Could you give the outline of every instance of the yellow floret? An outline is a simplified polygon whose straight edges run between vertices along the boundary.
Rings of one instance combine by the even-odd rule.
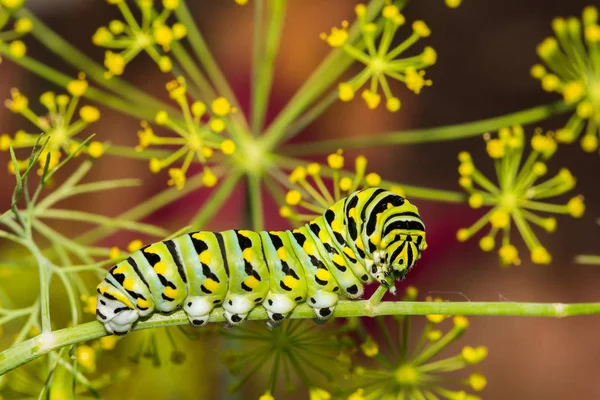
[[[229,102],[226,98],[222,97],[219,97],[211,102],[211,109],[213,113],[219,116],[224,116],[232,112],[232,108]]]
[[[222,152],[227,155],[230,155],[234,153],[236,149],[236,145],[235,144],[232,140],[228,139],[226,139],[221,143],[220,147]]]
[[[345,101],[349,101],[353,99],[354,97],[355,92],[351,85],[347,83],[340,83],[338,86],[338,91],[340,100]]]
[[[419,36],[423,37],[427,37],[430,36],[431,32],[429,28],[424,21],[420,20],[413,22],[412,28]]]
[[[91,123],[96,121],[100,118],[100,114],[99,110],[95,107],[86,105],[81,108],[79,112],[80,116],[82,120],[88,123]]]

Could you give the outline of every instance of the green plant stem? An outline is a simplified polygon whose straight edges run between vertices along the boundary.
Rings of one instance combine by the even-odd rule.
[[[248,190],[250,206],[251,226],[254,231],[260,231],[264,230],[264,219],[262,195],[261,181],[261,177],[253,174],[248,174]]]
[[[202,174],[198,174],[188,180],[182,190],[172,187],[166,189],[147,200],[123,213],[115,218],[134,221],[144,218],[159,209],[178,200],[183,197],[197,190],[203,186],[202,181]],[[77,243],[88,244],[93,243],[115,232],[117,228],[99,227],[83,234],[74,239]],[[219,176],[219,169],[214,170],[215,175]]]
[[[405,193],[407,197],[418,199],[444,202],[455,203],[461,203],[466,201],[468,196],[464,193],[441,190],[404,184],[390,181],[382,180],[381,185],[383,187],[399,186]],[[307,161],[285,157],[279,157],[274,158],[278,166],[285,169],[291,170],[300,165],[308,165]],[[321,173],[323,176],[332,177],[334,171],[330,168],[325,166],[321,166]],[[340,176],[346,176],[354,178],[354,174],[343,170],[339,172]]]
[[[40,301],[40,313],[42,333],[49,333],[51,330],[50,305],[50,283],[52,274],[50,261],[44,257],[33,242],[28,242],[27,247],[34,257],[38,266],[39,273]]]
[[[215,86],[220,94],[228,98],[231,103],[239,109],[239,103],[227,81],[217,64],[198,28],[185,2],[180,1],[175,13],[180,22],[186,26],[188,31],[187,38],[196,56],[203,66],[208,76]]]
[[[600,314],[600,303],[579,303],[573,304],[551,303],[489,302],[382,302],[375,305],[368,300],[353,301],[343,300],[338,303],[334,316],[339,317],[357,317],[387,315],[428,315],[432,314],[455,315],[552,317],[559,318],[578,315]],[[0,375],[1,375],[54,350],[70,345],[100,338],[108,334],[99,322],[90,322],[77,326],[46,333],[16,345],[0,353]],[[150,319],[137,323],[133,330],[137,330],[189,324],[188,319],[182,310],[169,315],[154,314]],[[292,319],[303,319],[314,318],[314,313],[308,304],[304,303],[297,306],[291,315]],[[249,313],[248,320],[267,320],[265,308],[257,307]],[[210,322],[225,322],[222,308],[215,308],[209,317]]]
[[[286,128],[316,99],[337,79],[347,70],[354,61],[351,57],[347,56],[341,49],[333,49],[306,81],[275,119],[272,124],[268,127],[264,135],[264,143],[267,149],[273,149],[281,140],[286,131]],[[381,9],[385,4],[385,0],[373,0],[367,5],[366,21],[372,21],[378,14]],[[348,32],[348,43],[353,43],[361,36],[359,24],[356,20],[350,28]]]
[[[87,76],[98,84],[131,101],[152,109],[154,115],[159,110],[166,110],[172,115],[180,115],[179,111],[171,106],[156,99],[147,93],[128,83],[116,77],[109,79],[104,78],[105,69],[82,52],[74,47],[51,29],[27,9],[21,9],[14,14],[18,17],[29,18],[33,24],[33,28],[31,34],[47,48],[67,62],[76,68],[86,73]]]
[[[92,223],[107,227],[133,231],[153,236],[164,237],[168,235],[168,231],[154,225],[120,219],[113,218],[91,213],[84,212],[77,210],[50,209],[34,213],[35,217],[55,219],[70,220]]]
[[[192,230],[198,230],[206,224],[219,210],[224,204],[231,193],[235,188],[236,185],[242,174],[239,170],[235,169],[231,173],[218,187],[218,188],[211,193],[211,197],[205,202],[200,210],[192,220],[190,225]]]
[[[347,149],[358,148],[362,149],[367,148],[406,144],[412,144],[447,141],[467,138],[480,135],[486,132],[496,131],[504,127],[521,124],[531,124],[565,112],[573,111],[573,105],[567,105],[560,101],[555,103],[535,107],[497,117],[471,122],[432,128],[391,132],[377,134],[326,140],[294,145],[283,146],[280,150],[281,154],[298,156],[329,153],[340,148]]]
[[[268,6],[267,8],[269,19],[266,31],[266,36],[262,36],[262,8],[263,0],[258,0],[254,3],[256,8],[255,17],[253,56],[252,109],[252,133],[257,136],[263,128],[273,79],[274,65],[282,32],[286,2],[285,0],[267,0]],[[264,46],[261,45],[264,39]]]
[[[98,89],[89,87],[86,91],[84,96],[99,103],[133,117],[142,119],[153,120],[156,113],[156,111],[130,103],[120,98],[102,91]],[[68,83],[74,79],[74,78],[60,72],[27,56],[17,58],[11,55],[6,44],[0,42],[0,54],[10,59],[18,65],[43,78],[61,87],[66,87]]]
[[[575,258],[575,262],[579,264],[600,265],[600,255],[579,255]]]
[[[175,42],[171,46],[171,51],[177,61],[192,80],[203,96],[202,100],[206,102],[206,99],[212,100],[216,97],[216,93],[212,87],[188,53],[184,46],[181,43]]]

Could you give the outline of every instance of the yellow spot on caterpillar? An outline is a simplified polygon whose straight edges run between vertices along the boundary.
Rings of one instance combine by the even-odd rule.
[[[286,251],[284,247],[282,247],[277,250],[277,254],[280,259],[280,260],[285,261],[287,257],[287,255]]]
[[[150,246],[145,249],[144,248],[144,252],[153,254],[157,254],[157,251],[156,246]]]
[[[294,289],[296,286],[297,288],[298,281],[291,276],[287,275],[283,280],[283,284],[288,287],[292,289]]]
[[[149,301],[139,298],[137,300],[137,306],[140,308],[148,308],[150,305]]]
[[[352,249],[350,247],[346,246],[343,251],[346,255],[352,258],[356,258],[356,256]]]
[[[325,230],[320,230],[318,236],[320,241],[324,243],[328,243],[329,242],[329,238]]]
[[[255,289],[258,286],[259,282],[254,276],[249,276],[244,280],[244,284],[251,289]]]
[[[244,249],[242,253],[245,260],[250,261],[252,261],[254,257],[254,252],[252,248],[246,248],[248,249]]]
[[[122,285],[125,290],[127,290],[132,291],[134,286],[134,280],[129,278],[128,278],[123,281],[123,285]]]
[[[204,250],[199,256],[200,262],[204,264],[210,264],[211,260],[211,254],[208,250]]]
[[[356,247],[364,251],[365,249],[364,245],[361,238],[359,237],[358,237],[355,242]]]
[[[154,267],[154,271],[158,274],[162,275],[166,272],[167,268],[167,264],[163,261],[160,261],[156,263]]]
[[[389,209],[393,207],[392,203],[387,203],[387,209]]]
[[[116,291],[106,290],[105,292],[114,297],[119,301],[126,305],[128,307],[133,309],[134,307],[129,298],[120,292]]]
[[[377,215],[376,213],[376,219],[378,222],[381,217],[382,213],[378,213]]]
[[[164,295],[170,298],[176,298],[177,294],[177,289],[173,289],[170,287],[166,287],[164,291],[163,292]]]
[[[381,236],[378,234],[373,234],[370,238],[370,240],[373,244],[377,246],[380,242],[381,240]]]
[[[246,237],[250,237],[250,234],[253,232],[246,230],[239,230],[238,233]]]
[[[205,232],[198,232],[194,234],[193,233],[192,237],[199,240],[204,240],[206,239],[208,234]]]
[[[123,265],[121,265],[119,266],[113,270],[113,274],[120,274],[125,272],[125,269]]]
[[[339,254],[336,254],[332,257],[332,261],[337,264],[343,266],[345,265],[345,261],[343,257]]]
[[[337,233],[341,233],[342,229],[341,221],[337,219],[335,219],[334,221],[333,219],[331,226],[333,231]]]
[[[209,278],[205,280],[203,284],[206,289],[212,292],[216,290],[218,287],[218,283],[215,281]]]
[[[319,280],[324,281],[328,281],[331,275],[329,271],[325,269],[321,268],[319,268],[316,273],[316,276]]]
[[[356,209],[355,208],[351,208],[348,213],[349,217],[354,218],[356,218],[355,213],[356,213]]]
[[[308,254],[311,255],[315,254],[314,253],[314,248],[312,244],[312,243],[307,240],[306,240],[303,246],[304,251]]]

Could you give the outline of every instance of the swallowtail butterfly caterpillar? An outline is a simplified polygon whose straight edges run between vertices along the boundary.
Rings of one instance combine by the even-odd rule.
[[[335,203],[321,215],[300,228],[290,231],[255,232],[244,230],[187,233],[173,239],[151,244],[144,247],[110,269],[105,278],[98,286],[97,318],[110,334],[123,335],[129,332],[136,321],[155,312],[168,313],[182,307],[194,327],[206,324],[213,307],[222,306],[229,325],[241,324],[253,308],[261,305],[267,310],[269,326],[274,327],[289,315],[298,303],[307,302],[320,321],[331,317],[340,296],[352,299],[359,298],[364,294],[363,286],[375,280],[395,293],[394,282],[405,278],[426,247],[425,228],[416,207],[403,197],[382,188],[370,188],[355,192]]]

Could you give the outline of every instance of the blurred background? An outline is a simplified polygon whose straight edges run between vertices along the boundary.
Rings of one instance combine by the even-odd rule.
[[[557,16],[579,16],[589,1],[506,0],[501,2],[465,0],[457,10],[447,9],[442,0],[411,1],[404,13],[408,21],[424,19],[430,27],[433,35],[421,43],[434,47],[438,54],[438,64],[426,70],[434,85],[417,96],[399,85],[391,87],[404,104],[398,113],[388,113],[383,107],[370,112],[361,100],[336,104],[293,141],[299,142],[374,134],[381,132],[446,125],[492,117],[559,100],[558,95],[546,94],[528,72],[537,61],[536,45],[552,33],[550,20]],[[502,270],[494,253],[482,253],[476,239],[458,245],[454,236],[459,228],[470,226],[483,212],[461,205],[418,201],[418,207],[427,225],[429,246],[418,266],[400,286],[415,285],[422,295],[440,296],[455,301],[599,302],[600,267],[574,264],[573,257],[582,253],[600,253],[600,228],[595,221],[600,216],[599,165],[598,154],[586,154],[577,143],[561,147],[549,163],[549,175],[566,166],[579,181],[575,192],[584,194],[587,206],[585,218],[558,217],[558,230],[552,234],[535,231],[554,258],[550,266],[532,265],[519,237],[513,239],[522,251],[522,265]],[[464,345],[488,345],[489,357],[479,368],[489,381],[481,396],[487,399],[600,399],[599,360],[600,315],[562,319],[502,317],[473,317],[466,335],[441,355],[457,354]],[[318,36],[345,19],[352,21],[355,1],[290,0],[276,67],[269,117],[274,117],[330,49]],[[215,339],[208,335],[183,347],[189,351],[186,363],[153,368],[149,361],[129,365],[131,377],[112,386],[105,398],[162,398],[167,399],[230,398],[222,392],[227,373],[218,361],[221,351]],[[348,157],[363,154],[369,158],[369,171],[377,172],[385,179],[408,184],[458,191],[457,154],[464,149],[471,152],[477,166],[491,176],[493,164],[486,154],[482,137],[459,141],[347,151]],[[248,112],[253,6],[239,7],[232,0],[210,1],[187,1],[203,34],[240,101],[244,112]],[[115,216],[165,188],[166,174],[151,175],[146,162],[103,155],[86,180],[143,177],[143,187],[77,198],[64,206]],[[66,0],[28,0],[28,5],[38,16],[77,47],[101,63],[104,50],[93,46],[90,39],[96,28],[119,16],[117,9],[102,1]],[[138,120],[101,107],[102,118],[85,133],[96,132],[100,140],[133,147],[137,144]],[[10,88],[16,87],[29,96],[35,111],[42,91],[58,89],[6,60],[0,66],[0,98],[8,98]],[[173,231],[184,225],[206,199],[208,190],[192,194],[152,215],[145,220]],[[144,53],[128,65],[124,77],[140,88],[160,98],[167,98],[164,88],[166,78]],[[241,185],[206,229],[223,230],[243,225],[244,191]],[[28,54],[75,77],[77,73],[30,39],[26,39]],[[30,128],[26,120],[2,107],[0,111],[0,134]],[[14,180],[8,173],[0,173],[0,210],[8,209]],[[267,229],[287,229],[272,200],[267,199]],[[103,244],[123,247],[136,237],[126,233],[111,236]],[[535,125],[552,130],[563,126],[569,114]],[[63,224],[57,229],[74,234],[85,231],[89,226]],[[125,351],[110,356],[106,363],[129,363]],[[264,388],[251,386],[239,398],[257,398]],[[7,153],[0,153],[0,167],[9,161]],[[526,126],[527,134],[536,126]],[[324,162],[323,155],[312,158]]]

